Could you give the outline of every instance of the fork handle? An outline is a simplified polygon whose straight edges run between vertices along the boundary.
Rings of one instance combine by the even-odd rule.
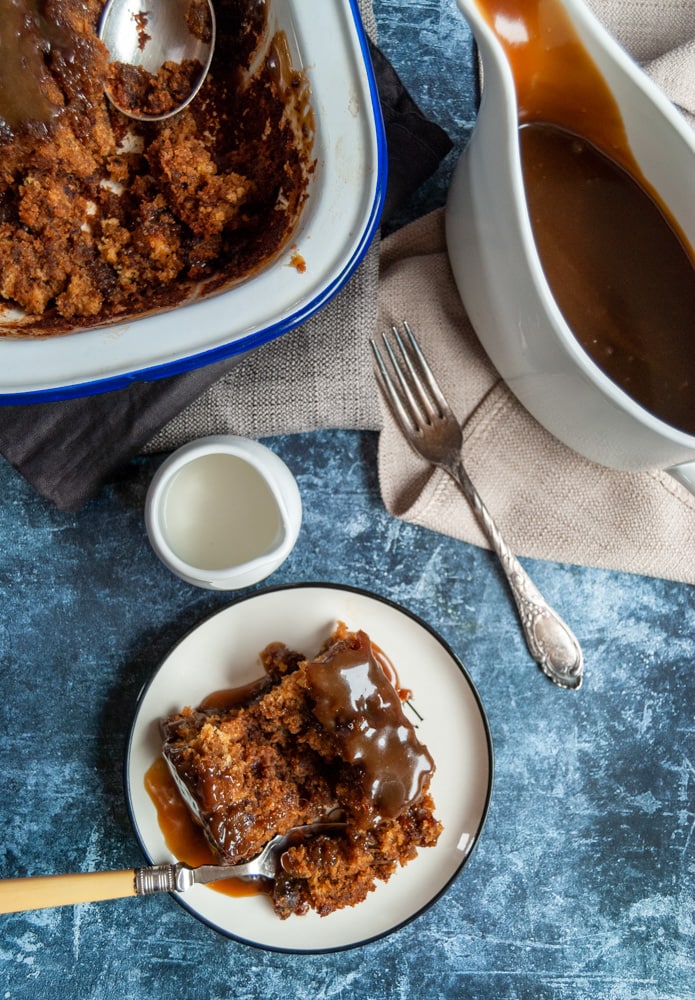
[[[0,913],[11,913],[120,898],[136,895],[136,871],[132,869],[121,871],[95,872],[0,879]]]
[[[106,900],[174,891],[178,888],[188,888],[193,879],[180,886],[177,880],[179,869],[194,870],[182,864],[163,863],[159,865],[103,872],[88,872],[0,879],[0,913],[10,913]]]
[[[502,566],[515,601],[527,646],[531,654],[546,675],[559,686],[571,689],[578,689],[582,682],[584,666],[582,650],[574,634],[562,619],[547,603],[504,540],[461,461],[456,466],[446,469],[462,490],[472,507]]]

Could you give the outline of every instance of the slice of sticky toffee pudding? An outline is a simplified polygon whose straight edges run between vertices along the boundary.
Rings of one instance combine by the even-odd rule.
[[[248,689],[213,695],[197,709],[188,708],[162,722],[163,753],[178,787],[220,861],[236,863],[256,855],[270,838],[297,825],[316,822],[338,809],[347,823],[345,833],[315,836],[288,850],[271,895],[276,912],[283,917],[313,908],[323,915],[363,900],[378,880],[387,881],[397,868],[414,858],[418,848],[435,845],[441,829],[429,790],[435,764],[404,713],[401,700],[364,631],[351,632],[341,623],[313,661],[279,643],[270,644],[261,654],[266,676]]]

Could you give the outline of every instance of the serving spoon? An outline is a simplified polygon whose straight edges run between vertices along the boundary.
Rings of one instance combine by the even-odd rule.
[[[229,878],[251,879],[256,878],[275,879],[282,862],[282,856],[289,848],[314,835],[340,832],[346,828],[345,822],[324,821],[296,827],[284,834],[274,836],[257,856],[248,862],[234,865],[219,865],[211,864],[193,867],[181,862],[173,864],[169,863],[120,871],[94,872],[14,878],[0,880],[0,913],[9,913],[135,896],[144,896],[164,892],[184,892],[196,884],[203,885]]]
[[[149,0],[107,0],[100,19],[98,35],[109,52],[112,62],[144,71],[155,78],[164,63],[180,64],[184,62],[198,63],[200,70],[191,76],[190,88],[184,97],[163,111],[149,111],[146,106],[120,100],[113,86],[105,86],[106,96],[117,109],[126,116],[142,121],[161,121],[178,113],[192,101],[199,91],[209,71],[214,51],[216,36],[216,23],[212,0],[159,0],[154,4]]]

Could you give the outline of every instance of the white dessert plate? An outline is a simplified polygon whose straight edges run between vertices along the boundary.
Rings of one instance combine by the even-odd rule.
[[[357,0],[331,0],[330,4],[313,0],[272,0],[270,9],[275,27],[284,32],[295,67],[304,71],[309,82],[316,132],[313,152],[317,162],[299,224],[284,251],[262,271],[233,288],[131,321],[52,337],[0,336],[0,403],[38,402],[88,395],[166,376],[246,353],[290,331],[321,309],[343,286],[365,254],[379,222],[386,186],[386,145],[379,99]],[[300,270],[291,263],[298,253],[306,265]]]
[[[352,629],[363,629],[389,658],[403,687],[411,690],[418,736],[428,747],[436,763],[431,789],[443,830],[437,846],[421,850],[416,858],[357,905],[321,918],[315,913],[279,920],[266,896],[230,897],[200,885],[173,897],[190,913],[224,935],[261,948],[294,952],[323,952],[355,947],[394,931],[421,914],[442,895],[463,868],[480,836],[491,796],[493,765],[491,738],[483,707],[470,677],[451,649],[430,627],[408,611],[383,598],[352,588],[336,585],[304,584],[262,591],[238,601],[207,618],[174,647],[141,694],[129,742],[126,763],[126,788],[133,827],[146,857],[153,864],[174,860],[160,829],[154,807],[145,788],[145,774],[160,752],[159,720],[187,705],[197,705],[213,691],[242,685],[263,674],[258,654],[269,642],[278,641],[312,656],[339,620]]]

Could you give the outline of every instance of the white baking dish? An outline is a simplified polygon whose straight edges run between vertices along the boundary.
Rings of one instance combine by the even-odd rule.
[[[258,275],[227,291],[130,322],[46,338],[16,337],[0,338],[0,403],[37,402],[90,394],[125,386],[133,381],[156,379],[247,352],[291,330],[320,309],[341,288],[360,262],[378,225],[386,184],[386,148],[379,102],[357,1],[274,0],[272,10],[278,26],[287,34],[295,66],[306,70],[317,129],[314,148],[317,164],[299,226],[286,250]],[[302,271],[290,263],[297,252],[307,265]]]

